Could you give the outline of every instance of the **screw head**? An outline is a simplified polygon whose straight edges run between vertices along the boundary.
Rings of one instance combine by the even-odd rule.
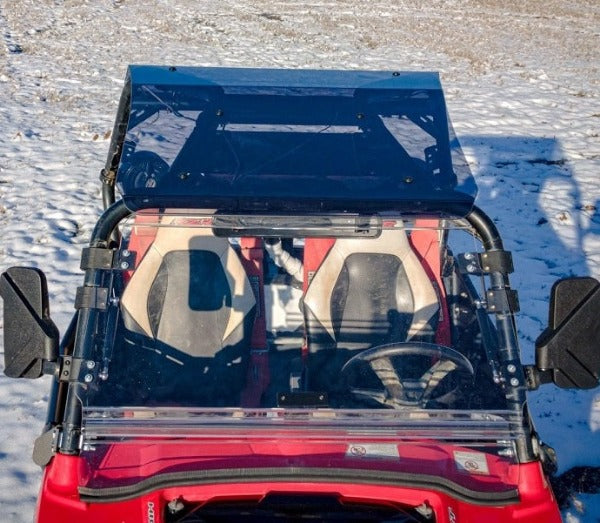
[[[124,261],[123,260],[120,264],[120,268],[124,270],[128,269],[130,265],[129,264],[128,262]]]
[[[84,377],[85,384],[86,383],[91,383],[93,380],[93,375],[91,374],[86,374]]]
[[[515,387],[519,385],[519,380],[517,378],[513,378],[510,380],[510,384]]]
[[[515,373],[516,371],[516,366],[513,364],[509,364],[507,367],[508,372],[511,373]]]
[[[92,370],[96,365],[95,361],[91,360],[88,360],[86,363],[86,367],[90,370]]]

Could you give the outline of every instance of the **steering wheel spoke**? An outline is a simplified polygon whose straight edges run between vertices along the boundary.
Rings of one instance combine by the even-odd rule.
[[[382,384],[382,391],[358,387],[350,387],[350,391],[357,397],[373,400],[383,405],[401,408],[408,406],[423,407],[431,400],[445,377],[454,372],[462,372],[474,376],[474,370],[468,359],[462,354],[451,348],[435,344],[419,342],[406,342],[377,346],[359,353],[346,362],[341,373],[348,375],[350,369],[362,363],[368,364]],[[414,364],[417,359],[427,362],[427,370],[418,377],[414,377]],[[446,390],[435,399],[439,402],[452,397],[456,387],[450,391]],[[406,371],[412,367],[412,376],[408,376]]]

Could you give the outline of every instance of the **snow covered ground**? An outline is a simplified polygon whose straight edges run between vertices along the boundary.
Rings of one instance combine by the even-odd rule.
[[[98,176],[104,162],[127,63],[320,68],[346,68],[441,71],[451,117],[480,186],[478,203],[495,219],[514,257],[516,270],[511,282],[520,292],[519,324],[524,361],[533,362],[533,342],[546,323],[548,290],[556,278],[572,274],[600,276],[600,58],[600,4],[586,0],[528,0],[508,3],[501,0],[440,0],[424,2],[377,0],[247,0],[6,0],[0,3],[0,270],[17,263],[42,267],[48,276],[53,318],[63,331],[71,317],[75,288],[80,285],[79,254],[101,209]],[[33,441],[43,426],[49,381],[13,381],[0,376],[0,506],[3,521],[31,521],[41,472],[30,460]],[[561,472],[579,465],[600,466],[600,391],[566,392],[547,386],[529,396],[538,431],[557,450]],[[600,520],[600,496],[579,495],[563,513],[566,522],[591,522]]]

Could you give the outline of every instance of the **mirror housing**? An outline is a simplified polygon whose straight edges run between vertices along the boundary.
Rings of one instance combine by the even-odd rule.
[[[50,317],[47,284],[44,273],[40,269],[25,267],[11,267],[0,276],[0,295],[4,302],[4,374],[12,378],[37,378],[44,374],[44,362],[56,362],[58,356],[59,332]]]
[[[594,389],[599,383],[600,363],[600,283],[592,277],[573,277],[557,281],[552,287],[550,301],[549,326],[536,340],[536,367],[560,388]]]

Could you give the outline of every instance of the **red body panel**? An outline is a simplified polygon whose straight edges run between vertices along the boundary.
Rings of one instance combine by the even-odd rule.
[[[451,459],[453,447],[436,445],[402,445],[398,447],[400,459],[395,462],[377,459],[343,458],[339,451],[347,455],[348,444],[336,443],[323,447],[320,454],[306,454],[306,447],[299,440],[280,443],[274,448],[272,442],[239,442],[229,445],[208,444],[131,442],[111,445],[98,454],[99,462],[75,456],[56,455],[45,470],[37,511],[37,522],[44,523],[63,521],[92,522],[110,521],[131,522],[162,522],[166,504],[179,497],[191,503],[213,500],[259,500],[269,493],[332,493],[344,501],[407,505],[414,506],[427,502],[436,512],[436,522],[484,521],[489,522],[560,522],[560,515],[552,492],[537,462],[526,464],[509,464],[501,458],[487,454],[490,476],[470,475],[456,470]],[[78,488],[82,486],[104,486],[127,485],[160,473],[195,469],[261,467],[300,463],[317,467],[326,463],[343,466],[365,469],[413,471],[432,475],[445,472],[443,476],[480,491],[499,489],[497,473],[518,488],[520,502],[502,506],[486,506],[457,499],[442,490],[378,484],[328,481],[316,482],[265,481],[241,482],[236,481],[160,488],[125,501],[97,503],[85,503],[80,500]],[[337,456],[338,462],[331,462]]]

